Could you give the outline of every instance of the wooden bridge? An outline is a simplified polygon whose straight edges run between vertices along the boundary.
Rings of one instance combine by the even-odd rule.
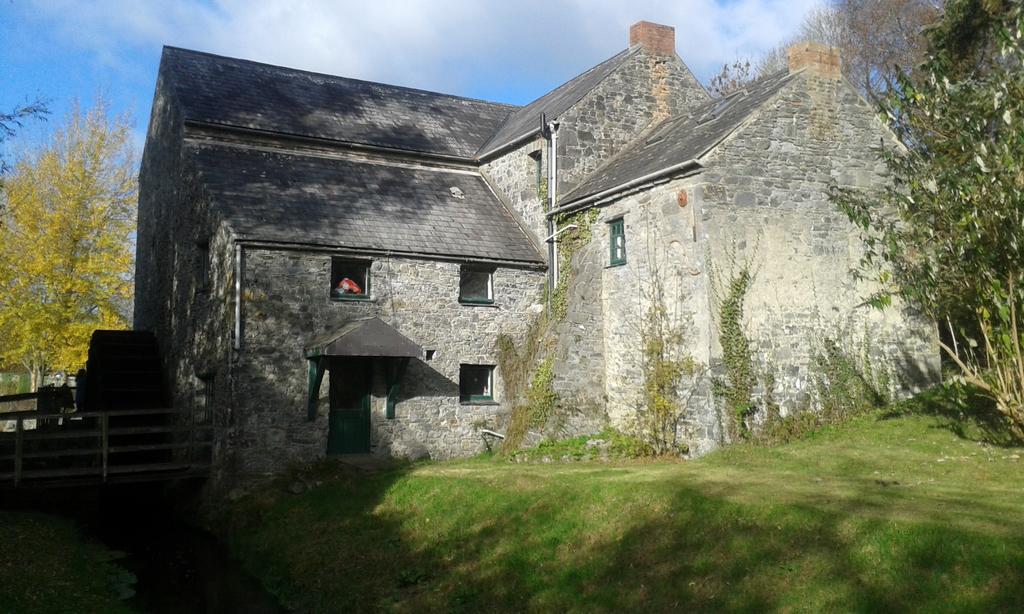
[[[192,423],[192,417],[174,409],[150,409],[73,412],[58,414],[36,410],[0,413],[0,450],[0,487],[58,486],[165,480],[207,476],[209,471],[212,436],[212,427]]]
[[[162,383],[159,352],[153,334],[136,331],[95,331],[91,340],[81,407],[76,407],[69,388],[44,388],[34,393],[0,397],[0,487],[59,486],[166,480],[206,476],[209,472],[213,437],[209,408],[168,409]]]

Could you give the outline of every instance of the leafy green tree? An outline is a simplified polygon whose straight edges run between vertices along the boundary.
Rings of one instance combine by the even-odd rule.
[[[4,179],[0,212],[0,314],[0,363],[20,364],[31,374],[33,390],[39,385],[42,375],[49,369],[73,370],[85,363],[89,338],[95,328],[124,328],[132,290],[133,254],[131,236],[136,224],[137,180],[129,125],[125,119],[109,120],[106,105],[101,103],[85,113],[74,107],[52,138],[18,159]]]
[[[1022,3],[1006,0],[956,0],[948,3],[942,20],[929,31],[929,57],[915,78],[899,76],[898,86],[889,89],[881,105],[893,131],[906,148],[883,153],[893,181],[880,195],[837,189],[832,197],[863,230],[867,244],[862,269],[881,283],[883,290],[873,297],[873,304],[885,306],[897,295],[946,327],[942,349],[961,370],[962,379],[993,399],[1018,434],[1024,434],[1024,328],[1021,315],[1024,302],[1024,22]]]

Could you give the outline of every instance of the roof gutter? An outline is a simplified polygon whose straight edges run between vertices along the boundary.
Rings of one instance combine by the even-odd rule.
[[[578,200],[573,201],[553,209],[547,213],[547,217],[551,218],[557,215],[580,209],[591,203],[601,200],[618,193],[644,184],[659,178],[683,170],[690,169],[697,171],[704,167],[695,159],[691,159],[684,162],[670,166],[631,180],[624,183]]]
[[[521,145],[536,137],[542,130],[538,128],[530,131],[520,136],[508,141],[503,144],[493,147],[485,153],[475,156],[475,160],[484,163],[493,156]]]
[[[542,271],[548,267],[543,261],[512,260],[477,256],[462,256],[454,254],[439,254],[388,250],[376,248],[349,247],[287,241],[264,240],[238,236],[234,240],[237,245],[253,249],[299,251],[333,253],[340,256],[357,257],[361,255],[365,257],[387,257],[499,266],[522,269]]]

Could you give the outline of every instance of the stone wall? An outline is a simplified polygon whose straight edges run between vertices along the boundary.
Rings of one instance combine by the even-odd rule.
[[[510,206],[521,222],[533,235],[534,240],[543,247],[540,251],[546,255],[546,246],[542,243],[548,235],[545,213],[547,207],[546,196],[546,185],[548,170],[548,145],[546,140],[539,136],[524,144],[484,163],[480,167],[483,174],[494,187],[499,196]],[[536,158],[530,154],[540,155],[542,185],[538,185],[536,169]]]
[[[602,330],[607,359],[605,367],[607,410],[614,425],[627,430],[635,427],[637,408],[642,407],[644,344],[650,329],[649,316],[653,308],[665,308],[670,331],[679,335],[678,358],[687,355],[702,366],[709,365],[711,326],[704,252],[697,204],[690,199],[682,206],[677,195],[682,191],[691,191],[698,178],[677,179],[625,195],[600,210],[600,232],[595,232],[595,239],[603,248],[604,263],[602,296],[605,318]],[[689,399],[679,433],[695,454],[714,448],[722,438],[721,425],[711,399],[707,375],[702,370],[682,383],[681,398]],[[623,218],[626,238],[626,264],[609,266],[609,222]]]
[[[702,177],[703,218],[713,259],[725,262],[725,250],[734,244],[740,256],[754,259],[756,277],[746,301],[749,335],[760,363],[774,365],[777,376],[777,395],[786,410],[806,401],[810,359],[824,335],[845,337],[858,348],[867,335],[877,366],[890,368],[898,392],[905,393],[937,381],[939,369],[936,327],[898,306],[881,312],[862,305],[874,288],[850,274],[858,265],[864,248],[852,223],[828,199],[828,185],[833,181],[842,186],[875,187],[886,182],[886,169],[873,150],[882,138],[896,146],[867,103],[842,81],[805,73],[765,106],[753,120],[710,153]]]
[[[229,423],[225,412],[211,414],[208,403],[223,407],[230,406],[232,389],[230,379],[233,319],[234,255],[232,237],[220,219],[213,215],[189,156],[190,139],[176,112],[172,96],[161,80],[157,84],[146,147],[141,165],[133,328],[153,331],[157,337],[163,366],[164,384],[169,403],[179,409],[200,411],[199,421],[213,422],[215,429],[214,461],[219,458],[226,441],[222,436]],[[201,375],[210,379],[208,384],[200,380]]]
[[[245,249],[242,347],[233,375],[236,392],[234,403],[235,421],[231,430],[232,470],[242,474],[276,473],[292,462],[309,462],[326,454],[328,375],[324,380],[317,420],[307,421],[307,363],[302,350],[311,339],[338,328],[350,318],[378,316],[418,344],[436,352],[431,362],[412,361],[403,381],[394,419],[384,418],[384,384],[378,368],[372,408],[372,450],[374,454],[442,458],[472,455],[486,449],[482,428],[503,432],[510,408],[504,403],[502,373],[495,369],[495,405],[466,405],[459,403],[459,364],[496,364],[495,340],[502,332],[520,340],[538,311],[545,272],[501,267],[494,272],[494,306],[473,306],[458,303],[460,263],[398,258],[374,258],[371,264],[371,301],[338,301],[329,299],[331,252]]]
[[[811,357],[824,335],[845,336],[855,348],[868,336],[875,368],[889,370],[897,393],[905,394],[938,380],[938,354],[936,328],[900,306],[880,313],[862,305],[874,288],[856,279],[852,272],[864,249],[856,230],[828,198],[829,183],[866,187],[886,182],[885,169],[872,150],[881,137],[890,138],[864,101],[842,83],[805,74],[793,82],[704,159],[705,171],[623,194],[600,207],[589,245],[579,254],[576,266],[585,272],[599,267],[599,276],[580,275],[574,300],[587,304],[581,293],[598,292],[601,301],[602,327],[596,327],[586,310],[582,316],[572,306],[559,342],[562,356],[587,355],[596,342],[594,331],[600,331],[604,360],[604,397],[610,422],[620,428],[632,428],[643,389],[643,334],[646,313],[657,302],[664,304],[682,337],[686,352],[710,370],[706,376],[685,383],[685,391],[694,390],[680,432],[694,454],[702,454],[725,442],[728,430],[711,396],[710,376],[722,372],[711,285],[712,269],[728,269],[728,251],[752,259],[756,277],[747,295],[745,324],[759,368],[771,369],[776,377],[775,396],[785,412],[807,402]],[[609,221],[623,218],[627,244],[626,265],[609,266]],[[559,385],[566,395],[593,390],[594,382],[566,369]]]
[[[558,137],[558,193],[563,194],[607,160],[637,138],[641,132],[655,122],[677,114],[689,112],[692,108],[709,100],[709,96],[678,56],[653,54],[640,49],[559,118],[561,125]]]

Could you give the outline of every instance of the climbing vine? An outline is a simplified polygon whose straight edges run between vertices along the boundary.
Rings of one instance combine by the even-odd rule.
[[[715,269],[708,257],[712,295],[722,351],[722,365],[724,373],[712,379],[712,391],[724,404],[731,419],[729,425],[733,435],[743,439],[749,438],[751,431],[750,421],[757,409],[754,398],[758,378],[749,342],[744,329],[744,302],[754,278],[751,258],[739,260],[734,246],[725,253],[728,270]]]
[[[557,409],[559,398],[553,389],[554,375],[552,358],[549,356],[542,361],[535,371],[528,387],[525,392],[525,403],[516,406],[513,410],[501,451],[507,453],[513,452],[520,447],[529,429],[543,427],[548,421]]]
[[[578,227],[559,236],[559,262],[561,271],[560,280],[551,296],[550,312],[539,314],[531,324],[523,342],[518,345],[510,335],[501,334],[496,343],[498,365],[505,383],[505,395],[514,405],[503,445],[503,451],[512,452],[520,447],[528,429],[543,427],[557,410],[559,399],[553,388],[554,377],[553,360],[550,354],[554,346],[553,327],[565,319],[568,309],[568,292],[575,274],[572,264],[574,255],[591,241],[592,227],[599,214],[596,208],[556,217],[556,225],[559,229],[574,223]],[[546,288],[543,301],[549,300]]]
[[[556,228],[563,228],[574,224],[578,228],[566,232],[559,237],[558,258],[560,273],[559,281],[555,288],[551,298],[551,316],[554,321],[562,321],[567,314],[568,306],[568,292],[575,277],[575,271],[572,265],[573,257],[584,247],[589,244],[592,238],[593,226],[599,215],[599,210],[594,208],[563,215],[555,216]]]
[[[639,409],[637,425],[640,436],[652,447],[655,454],[688,453],[688,447],[678,441],[679,422],[689,403],[689,399],[698,388],[696,380],[702,366],[685,351],[683,334],[680,326],[675,325],[661,297],[660,280],[656,280],[658,298],[648,308],[641,334],[643,359],[643,372],[644,384],[642,405]]]

